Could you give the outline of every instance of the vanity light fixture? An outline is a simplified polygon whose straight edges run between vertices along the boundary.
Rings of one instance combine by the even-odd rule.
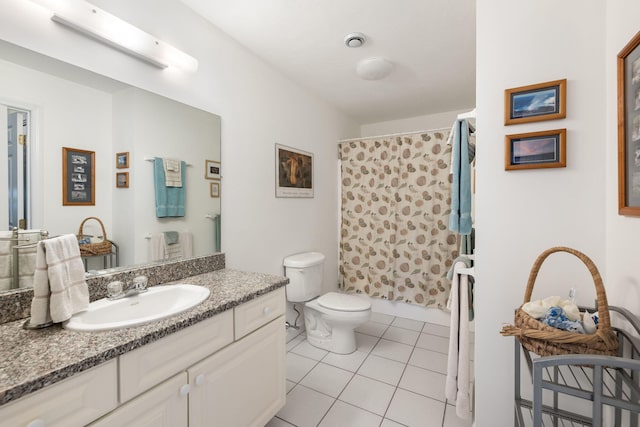
[[[40,0],[34,0],[52,12],[51,19],[58,23],[143,61],[162,69],[175,66],[186,71],[196,72],[199,62],[191,56],[131,24],[85,1],[77,0],[54,1]]]

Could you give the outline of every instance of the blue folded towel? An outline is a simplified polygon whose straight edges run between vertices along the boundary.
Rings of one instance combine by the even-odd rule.
[[[185,208],[186,188],[185,173],[186,165],[184,161],[181,161],[181,173],[182,187],[167,187],[166,182],[164,169],[163,158],[154,158],[154,181],[155,193],[156,217],[160,218],[165,217],[185,217]]]
[[[558,329],[563,330],[584,334],[585,332],[583,325],[580,321],[572,321],[568,319],[564,311],[561,307],[555,306],[550,308],[545,316],[542,320],[543,323],[547,325]]]

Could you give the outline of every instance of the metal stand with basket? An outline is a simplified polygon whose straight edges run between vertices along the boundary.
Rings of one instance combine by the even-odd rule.
[[[77,235],[81,255],[86,271],[88,264],[88,260],[92,258],[101,258],[103,266],[103,268],[107,268],[107,263],[109,268],[119,266],[119,249],[117,244],[107,238],[107,234],[104,225],[100,219],[96,217],[86,217],[81,223]],[[84,233],[85,224],[90,220],[97,221],[102,231],[99,241],[90,242],[93,237],[95,241],[95,236]],[[115,257],[115,265],[113,259]]]

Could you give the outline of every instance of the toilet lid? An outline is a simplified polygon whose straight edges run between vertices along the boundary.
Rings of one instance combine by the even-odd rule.
[[[371,305],[367,300],[350,295],[333,292],[330,292],[318,298],[317,302],[321,306],[328,309],[339,311],[353,312],[358,311],[365,311],[370,309]]]

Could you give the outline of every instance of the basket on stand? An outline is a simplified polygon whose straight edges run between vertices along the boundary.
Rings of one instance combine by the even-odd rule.
[[[112,243],[107,238],[106,231],[104,225],[100,219],[96,217],[87,217],[80,224],[77,236],[79,242],[84,238],[93,236],[84,234],[83,230],[85,223],[89,220],[96,220],[102,228],[102,241],[93,243],[79,243],[80,251],[81,256],[91,256],[108,254],[112,252]]]
[[[541,356],[569,354],[591,354],[616,356],[618,351],[618,339],[611,326],[608,302],[602,279],[594,263],[584,254],[574,249],[563,247],[553,247],[543,252],[536,260],[531,270],[527,284],[523,305],[530,301],[535,281],[541,266],[545,259],[550,255],[557,252],[565,252],[573,255],[580,259],[587,267],[593,279],[596,290],[599,321],[597,331],[592,334],[582,334],[553,328],[534,318],[522,310],[522,305],[516,310],[514,325],[505,325],[500,333],[504,336],[514,336],[518,338],[524,348]]]

